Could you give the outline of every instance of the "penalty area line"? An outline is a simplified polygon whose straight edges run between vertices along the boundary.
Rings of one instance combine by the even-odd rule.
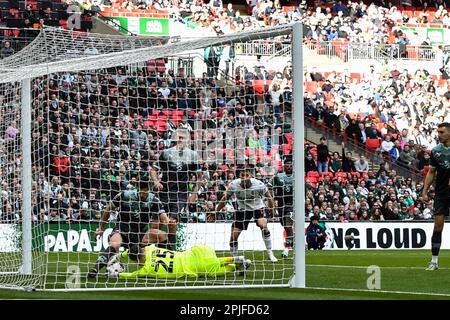
[[[306,264],[307,267],[318,267],[341,268],[362,269],[366,269],[370,267],[375,265],[368,266],[360,266],[342,265],[338,265],[318,264]],[[418,270],[422,270],[426,271],[424,267],[412,267],[404,266],[406,267],[398,266],[380,266],[376,265],[377,266],[381,269],[389,269]],[[438,270],[450,270],[450,268],[442,268],[440,266]]]
[[[366,289],[362,289],[340,288],[333,288],[311,287],[305,287],[305,289],[318,290],[344,291],[355,292],[360,292],[381,293],[397,294],[414,295],[435,296],[437,296],[450,297],[450,294],[442,293],[429,293],[417,292],[401,291],[379,290],[374,289],[374,290]]]

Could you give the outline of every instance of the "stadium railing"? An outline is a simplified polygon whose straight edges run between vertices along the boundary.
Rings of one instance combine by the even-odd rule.
[[[109,17],[104,15],[104,13],[100,12],[92,12],[92,14],[98,16],[96,17],[102,20],[102,21],[111,26],[120,32],[124,33],[131,36],[135,36],[136,34],[130,31],[126,28],[122,26],[122,25],[118,23],[113,19]]]
[[[401,60],[424,61],[435,61],[438,50],[435,46],[417,46],[407,45],[403,46],[399,44],[382,44],[360,43],[356,43],[341,41],[332,41],[330,42],[309,42],[306,44],[307,48],[314,51],[318,54],[327,56],[328,57],[338,57],[344,61],[363,59],[371,59],[383,61],[386,60]]]
[[[284,42],[280,40],[267,40],[263,41],[255,41],[247,43],[240,43],[235,45],[236,54],[249,55],[274,56],[283,51],[285,56],[290,56],[291,54],[290,50],[291,44],[287,42]]]
[[[376,151],[372,151],[365,148],[360,147],[357,140],[348,137],[345,132],[338,132],[335,127],[331,128],[327,127],[323,121],[319,121],[312,117],[305,116],[305,128],[311,129],[316,133],[327,138],[327,145],[333,142],[339,145],[343,142],[345,142],[345,150],[352,152],[354,156],[364,155],[369,164],[370,168],[376,172],[380,169],[380,165],[384,163],[384,159],[380,153]],[[416,182],[422,182],[424,178],[422,174],[391,162],[390,164],[390,168],[396,171],[398,176],[402,176],[406,178],[410,178]],[[318,144],[317,136],[313,134],[309,134],[307,129],[305,131],[305,139],[314,143]]]

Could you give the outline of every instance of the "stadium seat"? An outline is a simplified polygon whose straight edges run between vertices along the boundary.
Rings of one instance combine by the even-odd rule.
[[[429,166],[424,166],[423,171],[425,177],[429,171]]]
[[[289,144],[292,144],[293,138],[293,134],[291,133],[286,133],[285,136],[288,141]]]
[[[320,176],[320,174],[316,171],[310,171],[307,173],[307,177],[312,177],[319,178]]]
[[[147,128],[152,128],[154,127],[156,123],[155,121],[145,120],[143,122],[143,126]]]
[[[351,172],[351,175],[354,176],[356,176],[359,180],[361,178],[361,174],[358,172]]]
[[[376,150],[380,147],[381,143],[380,144],[380,139],[376,138],[368,138],[366,141],[366,149],[370,151],[374,151]]]
[[[255,155],[255,150],[253,149],[254,148],[246,147],[244,151],[245,156],[249,158],[253,158]]]
[[[158,127],[156,128],[158,132],[162,132],[167,130],[167,125],[162,126],[161,124],[160,126],[156,126]]]
[[[344,179],[344,178],[347,179],[347,173],[345,172],[336,172],[335,174],[335,178],[336,178],[340,177]]]
[[[361,80],[361,74],[359,73],[352,73],[354,72],[350,73],[351,80],[352,79],[356,79],[358,80],[358,84]]]
[[[184,116],[185,112],[184,110],[174,110],[172,113],[173,117],[174,116],[176,115],[180,117]]]
[[[309,93],[315,93],[317,90],[318,86],[317,82],[311,81],[310,82],[306,82],[305,91]]]
[[[292,152],[292,145],[286,144],[282,146],[283,152],[283,154],[288,155],[286,154],[291,154]]]
[[[326,175],[330,176],[331,180],[332,178],[333,180],[334,176],[332,172],[324,172],[322,173],[322,177],[323,179]]]
[[[266,87],[269,87],[272,81],[270,80],[253,80],[253,82],[252,84],[255,91],[255,93],[262,94],[266,91]]]
[[[316,188],[318,183],[318,178],[314,177],[308,177],[304,180],[308,182],[309,181],[314,188]]]

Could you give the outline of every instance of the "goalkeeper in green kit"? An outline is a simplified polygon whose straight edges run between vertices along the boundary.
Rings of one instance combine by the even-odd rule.
[[[193,277],[212,276],[221,276],[227,273],[238,272],[243,275],[251,265],[251,260],[246,259],[242,256],[232,257],[230,256],[221,258],[217,257],[214,249],[206,245],[197,245],[186,251],[179,252],[157,247],[154,244],[143,248],[138,246],[132,246],[129,251],[126,251],[121,254],[121,258],[128,258],[139,263],[141,268],[131,273],[119,273],[119,278],[131,278],[144,277],[167,278]]]

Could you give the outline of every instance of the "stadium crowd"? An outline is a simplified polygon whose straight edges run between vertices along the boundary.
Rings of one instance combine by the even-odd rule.
[[[158,75],[145,69],[136,71],[120,68],[93,73],[63,74],[35,79],[33,85],[34,152],[33,161],[33,221],[65,221],[98,219],[107,202],[121,190],[134,187],[139,170],[152,171],[160,153],[172,145],[171,135],[178,126],[189,129],[194,141],[202,141],[204,147],[211,145],[220,153],[224,153],[223,134],[229,128],[242,128],[246,134],[245,157],[259,160],[255,176],[270,185],[274,174],[281,169],[283,156],[291,152],[291,118],[292,80],[289,65],[281,72],[270,74],[259,65],[255,70],[244,70],[243,77],[236,86],[224,86],[206,75],[197,79],[186,76],[181,69],[177,75],[170,70]],[[307,191],[306,217],[316,215],[324,219],[345,221],[358,219],[363,220],[430,219],[431,201],[426,203],[420,197],[421,184],[398,176],[389,164],[395,163],[423,173],[428,164],[428,151],[436,144],[435,125],[450,118],[450,84],[435,79],[424,69],[411,74],[404,70],[372,67],[370,72],[355,77],[348,72],[324,74],[313,69],[306,72],[305,114],[364,147],[371,141],[377,140],[375,148],[386,160],[381,168],[369,168],[362,157],[355,162],[343,147],[342,154],[318,152],[324,147],[306,145]],[[196,196],[184,218],[188,221],[230,220],[235,206],[230,202],[226,212],[214,212],[217,203],[229,182],[235,177],[234,166],[207,158],[201,165],[207,173],[205,181],[196,181],[192,175],[190,189]],[[2,119],[3,135],[0,148],[0,171],[2,203],[0,221],[10,221],[19,218],[20,183],[17,172],[20,159],[11,158],[19,135],[16,124]],[[361,9],[359,14],[337,10],[338,14],[332,19],[316,10],[314,14],[287,12],[283,16],[293,20],[307,17],[311,26],[340,25],[339,15],[355,27],[354,17],[368,28],[348,34],[351,38],[374,30],[382,39],[387,28],[373,28],[371,16],[386,17],[388,13],[371,5],[357,4]],[[18,106],[18,94],[5,94],[8,89],[3,89],[0,98],[2,111],[15,112],[10,109]],[[273,82],[264,93],[257,92],[251,83],[261,77]],[[261,18],[255,5],[251,19]],[[171,1],[154,1],[152,5],[157,3],[168,6]],[[271,19],[262,21],[270,24],[277,20],[271,13]],[[225,155],[234,160],[237,155],[233,152]],[[85,0],[86,10],[90,10],[89,1]],[[203,129],[195,128],[199,120]],[[383,17],[376,25],[383,25]]]
[[[401,153],[406,145],[411,143],[415,148],[422,147],[426,150],[431,150],[436,144],[436,133],[432,130],[438,123],[449,120],[450,96],[450,84],[448,80],[440,80],[424,69],[420,69],[412,74],[405,69],[399,71],[396,66],[376,68],[370,65],[370,70],[364,74],[352,74],[346,71],[340,74],[333,72],[322,74],[314,68],[305,74],[306,81],[305,110],[307,115],[323,122],[330,128],[334,128],[339,132],[355,139],[363,146],[374,139],[379,141],[375,146],[394,161],[418,170],[423,170],[423,164],[405,158]]]
[[[331,41],[335,39],[344,39],[354,42],[369,42],[383,44],[399,43],[420,45],[424,43],[430,44],[429,39],[421,39],[418,33],[413,39],[409,39],[400,29],[400,23],[429,23],[450,25],[450,17],[447,11],[447,4],[441,0],[425,4],[419,4],[418,7],[423,7],[423,14],[415,15],[403,12],[391,3],[380,1],[368,4],[361,1],[337,1],[332,4],[320,1],[316,2],[299,1],[298,6],[283,6],[279,0],[247,1],[248,9],[246,13],[242,13],[234,8],[232,3],[225,3],[221,0],[141,0],[137,1],[127,0],[84,0],[79,2],[82,8],[86,10],[102,11],[106,7],[128,11],[139,10],[146,12],[157,12],[166,10],[169,14],[192,21],[200,26],[218,34],[226,34],[238,31],[302,21],[305,26],[305,37],[310,40],[317,41]]]
[[[10,9],[10,16],[2,19],[8,21],[14,18],[16,24],[21,20],[20,28],[38,27],[43,24],[67,27],[67,22],[61,16],[62,5],[78,4],[83,13],[83,23],[88,24],[90,19],[90,15],[107,10],[120,10],[126,12],[134,12],[139,11],[158,14],[166,12],[173,17],[178,17],[184,24],[188,21],[194,25],[198,26],[198,34],[209,35],[220,35],[239,31],[256,29],[266,26],[272,26],[299,21],[304,22],[304,36],[306,41],[313,43],[333,42],[338,40],[355,43],[368,43],[377,44],[383,50],[394,50],[401,55],[406,54],[406,45],[423,46],[431,46],[431,40],[419,33],[407,34],[401,30],[401,23],[422,23],[431,22],[435,24],[441,24],[445,27],[450,25],[450,19],[446,3],[439,0],[434,3],[428,8],[423,8],[423,14],[418,15],[412,14],[407,11],[401,11],[390,3],[381,2],[366,4],[362,1],[338,1],[333,4],[319,2],[309,3],[305,1],[299,2],[299,6],[283,7],[279,0],[248,1],[248,12],[243,14],[230,3],[224,4],[222,0],[209,1],[197,0],[70,0],[63,3],[57,2],[47,4],[43,2],[42,9],[38,9],[35,2],[30,2],[26,9]],[[37,32],[30,30],[21,30],[17,28],[7,32],[5,42],[8,37],[31,36]],[[396,44],[401,47],[390,47],[391,44]],[[90,28],[89,25],[83,25],[83,29]]]
[[[291,95],[289,72],[281,73],[265,94],[257,94],[249,81],[233,86],[221,86],[216,79],[206,77],[194,79],[185,76],[182,70],[176,75],[171,71],[159,76],[144,69],[132,74],[128,69],[112,69],[96,73],[62,74],[35,80],[33,87],[34,149],[33,162],[33,216],[35,221],[62,221],[99,219],[103,208],[110,199],[121,190],[134,187],[140,170],[154,170],[154,165],[161,151],[171,146],[171,135],[177,127],[188,128],[194,141],[202,140],[202,148],[212,145],[215,152],[226,153],[227,159],[233,160],[233,164],[217,162],[217,158],[205,158],[201,165],[206,174],[205,181],[196,181],[192,174],[190,189],[196,195],[184,217],[185,221],[201,222],[230,219],[234,209],[233,203],[229,203],[226,212],[215,213],[214,208],[228,184],[234,177],[234,162],[239,152],[226,152],[223,136],[227,129],[242,128],[246,135],[244,155],[258,159],[255,176],[270,185],[274,174],[281,169],[283,156],[292,152],[290,123]],[[306,146],[307,196],[306,216],[318,215],[323,219],[346,221],[350,219],[428,219],[430,204],[422,201],[420,195],[421,184],[398,176],[389,166],[389,161],[409,161],[405,167],[417,162],[417,170],[423,170],[428,164],[428,151],[436,142],[431,130],[437,121],[448,119],[449,90],[430,90],[429,79],[419,72],[408,81],[405,72],[401,77],[392,69],[386,79],[372,75],[368,82],[354,83],[350,79],[341,83],[338,79],[346,75],[331,73],[322,85],[333,84],[330,88],[317,88],[317,92],[305,97],[305,112],[309,115],[347,132],[348,138],[354,134],[362,142],[370,137],[385,139],[380,145],[380,153],[391,156],[380,169],[367,167],[363,158],[356,161],[343,150],[341,154],[319,153],[320,146]],[[18,218],[20,181],[9,181],[9,175],[1,173],[2,197],[3,204],[1,218],[7,220]],[[10,151],[11,142],[19,136],[15,123],[2,123],[5,131],[2,146],[2,172],[14,173],[18,161]],[[408,105],[408,90],[422,90],[429,99]],[[403,83],[409,85],[404,93],[396,94],[389,84]],[[405,115],[406,109],[414,106],[417,115],[411,124]],[[335,95],[336,106],[325,104],[324,93]],[[370,100],[370,89],[379,93],[377,107]],[[14,105],[11,96],[0,96],[6,106]],[[318,161],[327,163],[327,168],[317,168]],[[359,136],[350,129],[364,128]],[[420,133],[426,135],[422,141],[415,143]],[[195,126],[199,119],[201,124],[201,130]],[[319,76],[316,71],[308,75]],[[392,149],[399,153],[398,159]],[[410,127],[417,131],[408,132]],[[379,81],[379,88],[373,84]]]

